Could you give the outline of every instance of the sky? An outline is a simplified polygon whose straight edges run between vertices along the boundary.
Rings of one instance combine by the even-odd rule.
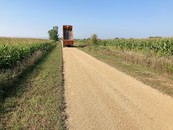
[[[99,38],[104,39],[117,38],[115,37],[124,38],[143,38],[151,36],[156,36],[169,37],[173,36],[173,0],[0,0],[0,37],[23,37],[44,38],[48,38],[48,31],[54,26],[59,26],[59,32],[60,38],[62,35],[62,25],[73,25],[74,37],[78,39],[89,38],[92,34],[97,34]]]

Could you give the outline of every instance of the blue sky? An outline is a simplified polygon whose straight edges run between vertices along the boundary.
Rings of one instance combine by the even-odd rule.
[[[59,33],[62,37],[62,25],[70,24],[74,26],[74,34],[75,38],[87,38],[96,33],[98,37],[103,39],[119,37],[130,38],[142,38],[152,36],[162,36],[166,37],[173,36],[173,0],[0,0],[0,36],[15,37],[24,37],[47,38],[48,36],[47,31],[55,25],[59,26]]]

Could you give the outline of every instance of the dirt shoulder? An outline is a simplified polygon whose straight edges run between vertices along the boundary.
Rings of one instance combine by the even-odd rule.
[[[79,50],[74,48],[64,48],[63,51],[65,78],[65,92],[67,107],[66,111],[69,117],[68,120],[68,125],[69,129],[78,129],[82,130],[97,129],[102,130],[108,129],[112,130],[117,129],[131,129],[135,130],[144,129],[150,129],[154,130],[165,129],[169,130],[173,129],[173,123],[172,125],[173,117],[173,100],[170,96],[165,95],[154,89],[119,71]]]

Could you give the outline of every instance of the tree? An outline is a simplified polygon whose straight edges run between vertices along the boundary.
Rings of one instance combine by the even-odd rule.
[[[93,45],[97,45],[98,43],[98,39],[97,34],[93,34],[91,37],[92,46]]]
[[[48,31],[50,41],[51,40],[59,41],[57,40],[59,40],[58,35],[59,37],[58,32],[58,26],[54,26],[53,29],[52,29]]]

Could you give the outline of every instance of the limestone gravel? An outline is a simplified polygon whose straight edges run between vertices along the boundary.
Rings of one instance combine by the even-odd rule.
[[[65,96],[67,105],[66,112],[68,116],[67,125],[70,130],[173,130],[173,99],[169,96],[165,95],[154,89],[140,82],[133,78],[106,64],[75,48],[63,48],[64,69],[65,85]]]

